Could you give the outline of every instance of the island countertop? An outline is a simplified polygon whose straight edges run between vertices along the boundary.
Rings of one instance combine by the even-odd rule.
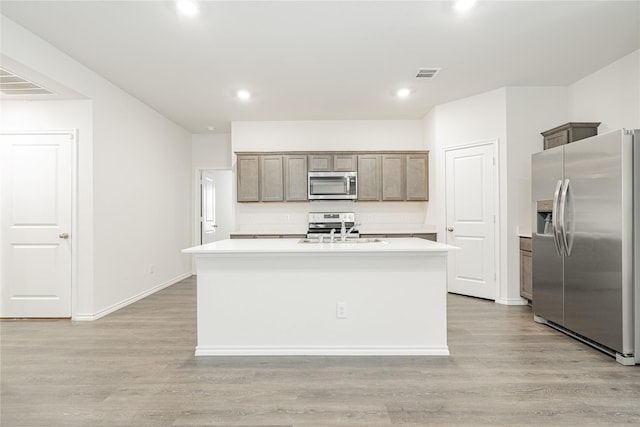
[[[457,247],[418,238],[385,238],[378,242],[360,243],[348,243],[337,241],[333,243],[301,243],[301,239],[231,239],[223,240],[185,249],[182,253],[199,254],[244,253],[286,253],[290,254],[299,253],[380,253],[433,252],[446,252],[458,249]]]

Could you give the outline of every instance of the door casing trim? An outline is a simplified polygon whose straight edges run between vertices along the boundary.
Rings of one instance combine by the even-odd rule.
[[[78,306],[79,298],[79,287],[78,278],[79,276],[78,253],[77,249],[79,240],[78,231],[78,157],[77,153],[78,141],[78,128],[71,128],[69,129],[24,130],[0,130],[0,135],[54,135],[58,136],[63,135],[69,135],[71,139],[71,150],[72,154],[71,165],[71,234],[70,238],[71,242],[71,309],[70,318],[76,321],[76,316],[79,310]]]
[[[506,301],[501,292],[501,274],[500,269],[502,257],[501,231],[500,200],[500,182],[499,138],[482,140],[456,145],[449,146],[441,148],[442,179],[441,194],[443,194],[440,212],[442,220],[440,226],[438,226],[438,235],[444,236],[446,240],[447,197],[446,188],[446,164],[445,160],[448,152],[488,145],[492,147],[493,155],[493,178],[494,194],[493,213],[495,218],[494,227],[494,247],[497,255],[494,259],[495,287],[495,297],[494,301],[497,303],[506,304]]]

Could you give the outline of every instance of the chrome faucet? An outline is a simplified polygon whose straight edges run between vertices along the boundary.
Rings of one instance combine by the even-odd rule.
[[[350,234],[351,233],[353,232],[355,228],[361,225],[362,224],[355,224],[348,230],[347,231],[345,225],[344,221],[342,221],[341,228],[341,241],[346,241],[346,240]]]

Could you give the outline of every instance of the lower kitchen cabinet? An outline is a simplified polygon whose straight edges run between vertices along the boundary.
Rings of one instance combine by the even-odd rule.
[[[520,296],[531,301],[532,299],[532,239],[527,237],[520,237]]]
[[[231,234],[229,239],[287,239],[285,238],[294,239],[301,239],[306,237],[306,234]]]
[[[380,239],[389,238],[401,238],[414,237],[432,241],[437,241],[437,233],[380,233],[368,234],[362,233],[359,237],[365,238],[369,238],[373,239],[376,238]]]

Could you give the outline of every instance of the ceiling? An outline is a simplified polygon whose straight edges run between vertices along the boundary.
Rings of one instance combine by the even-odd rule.
[[[0,2],[1,13],[36,34],[193,133],[207,133],[211,125],[219,132],[228,132],[231,121],[258,120],[337,120],[420,119],[436,105],[506,86],[530,86],[567,85],[640,48],[640,1],[480,1],[465,15],[454,11],[450,1],[200,1],[200,14],[194,17],[179,16],[172,1],[4,1]],[[441,68],[435,79],[416,79],[419,68]],[[253,92],[250,101],[240,101],[234,94],[241,87]],[[401,87],[410,87],[412,94],[401,100],[394,93]]]

